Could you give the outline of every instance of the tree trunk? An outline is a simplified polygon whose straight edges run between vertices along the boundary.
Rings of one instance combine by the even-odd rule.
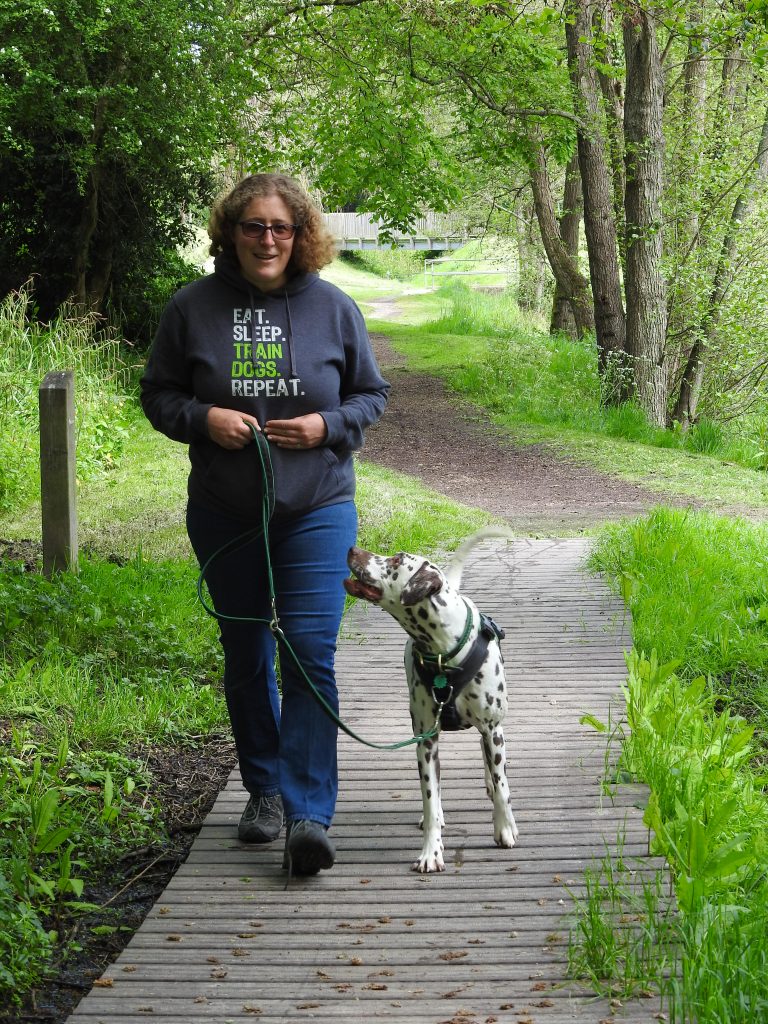
[[[562,211],[558,222],[560,236],[567,252],[578,267],[578,252],[581,217],[581,182],[578,164],[578,154],[576,151],[566,167]],[[564,333],[571,337],[581,337],[584,333],[585,328],[577,323],[576,314],[578,307],[578,300],[572,300],[566,288],[562,287],[557,278],[550,325],[550,334]],[[582,276],[584,295],[581,303],[589,318],[589,330],[594,327],[592,301],[588,283]]]
[[[706,362],[717,333],[721,308],[725,293],[729,268],[734,253],[741,224],[748,218],[754,205],[756,194],[768,178],[768,109],[763,124],[751,183],[739,196],[735,202],[723,240],[703,326],[690,351],[682,377],[673,417],[685,430],[695,419],[703,381]]]
[[[580,337],[594,326],[592,299],[588,282],[579,270],[577,262],[564,240],[557,220],[545,153],[542,146],[534,144],[530,171],[535,211],[544,248],[557,286],[562,292],[573,310],[577,332]],[[578,219],[576,220],[576,230],[578,239]]]
[[[570,72],[578,108],[587,127],[578,132],[578,150],[583,194],[585,235],[587,244],[592,288],[599,370],[603,384],[603,399],[606,404],[616,404],[626,399],[630,393],[625,366],[625,322],[619,268],[617,238],[612,202],[612,182],[605,151],[601,93],[594,65],[592,41],[593,0],[571,0],[567,12],[566,35]]]
[[[90,309],[88,281],[87,277],[91,243],[95,233],[98,221],[100,174],[100,168],[96,164],[91,170],[88,176],[86,192],[83,198],[83,205],[79,223],[74,238],[73,277],[72,299],[76,305],[84,309]]]
[[[620,261],[623,268],[625,257],[625,213],[624,208],[625,186],[624,135],[623,131],[624,113],[624,102],[622,82],[606,70],[613,62],[612,34],[613,30],[613,12],[610,0],[606,0],[596,11],[594,22],[600,33],[599,64],[597,73],[605,109],[608,149],[613,187],[613,205],[617,234]]]
[[[652,422],[660,426],[665,426],[668,395],[668,367],[665,350],[666,328],[666,288],[661,269],[663,244],[661,204],[664,144],[662,125],[663,105],[663,79],[654,21],[648,13],[638,8],[623,18],[623,31],[627,74],[625,114],[626,174],[626,276],[625,283],[627,307],[626,326],[627,351],[632,363],[638,398]]]
[[[535,210],[528,205],[518,220],[517,238],[519,257],[518,302],[521,308],[538,316],[541,312],[541,299],[544,291],[545,281],[548,277],[548,264],[541,246],[540,233],[534,228]]]

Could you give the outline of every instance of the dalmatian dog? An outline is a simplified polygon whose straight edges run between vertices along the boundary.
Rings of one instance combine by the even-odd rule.
[[[480,732],[486,790],[493,804],[494,841],[500,847],[512,848],[519,833],[511,809],[506,770],[505,740],[502,725],[508,704],[500,640],[504,632],[478,610],[474,603],[458,591],[463,568],[470,550],[490,536],[511,537],[510,531],[490,526],[469,537],[459,548],[445,572],[423,557],[403,552],[387,557],[353,546],[346,559],[352,576],[343,582],[348,594],[378,605],[394,617],[408,634],[404,655],[410,700],[410,713],[415,736],[435,732],[416,744],[423,808],[423,846],[412,870],[423,873],[444,871],[442,831],[444,820],[441,803],[438,742],[441,731],[475,727]]]

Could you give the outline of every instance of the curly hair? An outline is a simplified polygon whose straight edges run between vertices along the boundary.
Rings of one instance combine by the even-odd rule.
[[[294,221],[299,227],[295,236],[288,267],[289,272],[315,272],[332,261],[336,255],[334,238],[326,226],[321,213],[299,183],[286,175],[271,173],[253,174],[243,179],[228,193],[217,199],[211,211],[207,232],[211,239],[210,254],[215,256],[222,252],[234,250],[233,233],[245,209],[254,198],[278,196],[290,210]]]

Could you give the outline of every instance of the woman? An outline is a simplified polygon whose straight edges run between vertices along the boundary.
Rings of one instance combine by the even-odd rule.
[[[333,241],[317,209],[297,182],[278,173],[248,176],[214,206],[209,225],[215,273],[181,289],[165,308],[141,384],[141,402],[152,425],[173,439],[188,444],[191,466],[188,485],[187,530],[201,567],[223,547],[262,522],[263,474],[253,430],[267,439],[274,476],[274,509],[268,532],[279,625],[310,679],[331,707],[338,708],[333,662],[344,601],[345,555],[356,539],[353,451],[363,445],[364,430],[382,416],[389,387],[376,366],[362,316],[352,300],[315,273],[334,258]],[[243,782],[250,796],[237,830],[241,840],[254,843],[273,842],[287,822],[284,864],[298,874],[312,874],[332,866],[336,853],[327,833],[334,812],[337,793],[336,727],[312,695],[292,657],[280,646],[281,702],[275,675],[276,640],[267,623],[219,620],[225,659],[224,686]],[[260,536],[215,557],[204,574],[218,616],[272,620],[264,538]]]

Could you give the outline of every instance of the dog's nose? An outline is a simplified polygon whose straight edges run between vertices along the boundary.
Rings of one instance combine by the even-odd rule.
[[[365,564],[370,556],[370,553],[360,547],[354,546],[348,550],[347,560],[348,566],[353,564],[360,565]]]

